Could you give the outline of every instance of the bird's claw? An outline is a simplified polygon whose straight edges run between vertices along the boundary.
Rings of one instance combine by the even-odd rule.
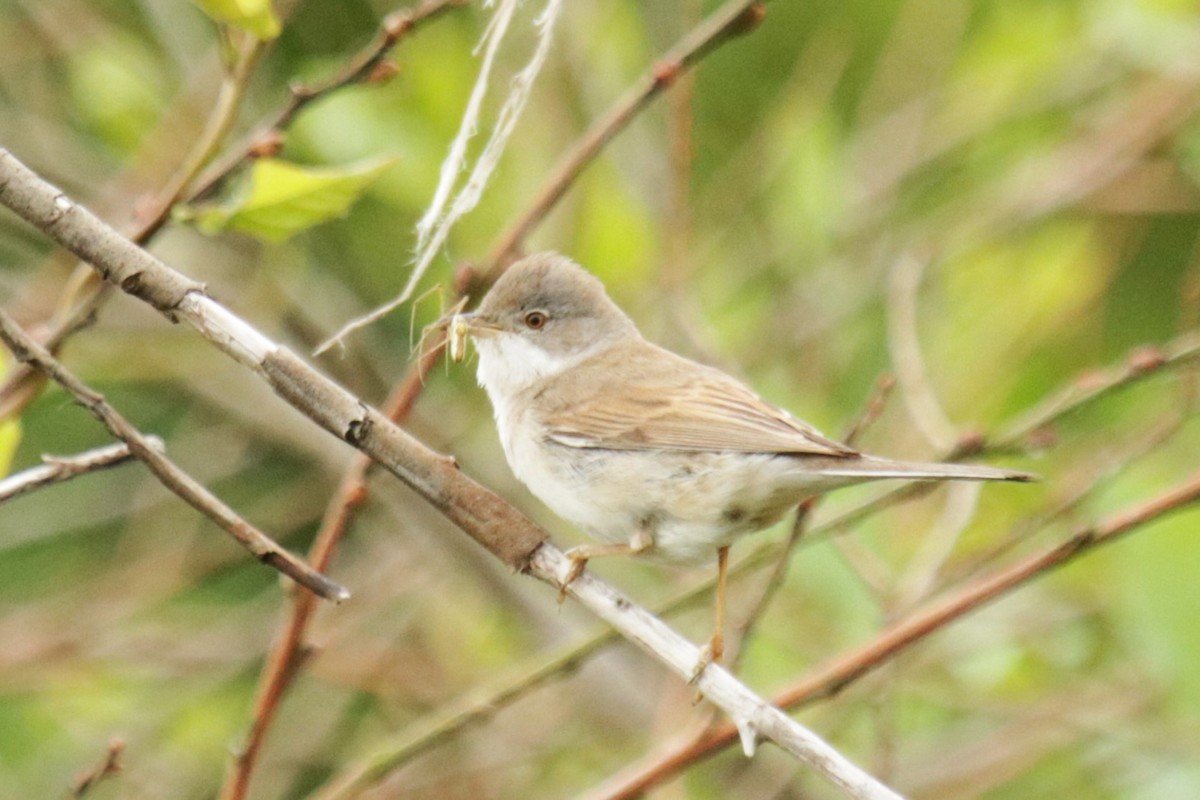
[[[560,585],[558,599],[559,604],[563,603],[567,596],[567,591],[569,587],[583,572],[588,562],[588,558],[577,554],[572,550],[565,553],[566,557],[571,561],[571,565]]]
[[[710,664],[719,663],[724,653],[723,635],[715,634],[712,638],[700,651],[700,656],[688,680],[689,685],[694,685]]]

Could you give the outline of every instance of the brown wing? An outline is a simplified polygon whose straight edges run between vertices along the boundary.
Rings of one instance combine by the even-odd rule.
[[[554,402],[543,420],[550,440],[574,447],[630,450],[729,451],[810,454],[831,456],[856,455],[856,451],[829,439],[809,425],[761,399],[736,380],[719,371],[686,360],[655,347],[652,352],[623,353],[616,363],[583,364],[577,371],[571,386]],[[624,391],[611,392],[613,374],[619,374]]]

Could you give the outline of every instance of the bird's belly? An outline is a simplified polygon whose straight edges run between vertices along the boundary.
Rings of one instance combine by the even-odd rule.
[[[676,563],[697,563],[711,559],[715,550],[742,535],[775,524],[806,493],[794,484],[794,466],[787,457],[759,454],[721,453],[670,453],[658,451],[622,451],[582,448],[532,441],[509,441],[509,460],[518,478],[555,513],[579,526],[599,542],[625,543],[640,530],[648,530],[654,543],[647,556]]]

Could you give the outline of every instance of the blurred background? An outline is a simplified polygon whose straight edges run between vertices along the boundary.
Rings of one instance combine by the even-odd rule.
[[[973,436],[1003,445],[986,460],[1041,473],[1039,485],[945,489],[874,512],[838,533],[799,540],[783,583],[746,643],[739,674],[769,697],[937,598],[1060,543],[1075,530],[1144,504],[1195,475],[1200,449],[1191,366],[1185,357],[1147,371],[1188,344],[1200,313],[1200,4],[1186,0],[776,0],[758,28],[723,44],[635,119],[585,172],[524,245],[566,253],[597,273],[652,340],[742,376],[764,395],[836,436],[860,418],[883,375],[897,380],[858,446],[891,457],[938,458]],[[132,463],[0,504],[0,796],[61,796],[121,738],[123,770],[87,792],[95,798],[215,798],[250,724],[260,672],[291,604],[280,580]],[[1186,510],[1145,526],[949,625],[798,717],[902,793],[924,798],[1192,798],[1200,795],[1200,515]],[[0,0],[0,144],[112,223],[131,231],[205,129],[230,74],[242,72],[221,154],[287,102],[289,83],[322,81],[342,70],[400,4],[373,0],[277,3],[278,38],[248,46],[255,25],[185,1]],[[603,627],[548,586],[511,574],[391,477],[380,475],[329,570],[355,597],[318,610],[306,639],[312,646],[268,734],[248,796],[295,799],[320,793],[362,759],[504,681],[517,683]],[[340,192],[329,214],[260,215],[249,168],[193,204],[178,207],[149,246],[266,334],[304,354],[349,319],[394,296],[408,278],[414,235],[480,66],[474,50],[492,13],[474,2],[416,27],[391,54],[398,72],[322,95],[292,120],[276,159],[308,169],[297,193]],[[317,429],[207,342],[119,295],[62,348],[62,359],[227,503],[296,552],[306,551],[353,451]],[[366,798],[615,798],[603,782],[690,730],[706,712],[686,686],[628,643],[613,643],[532,686],[360,786]],[[419,332],[452,301],[455,267],[480,265],[582,134],[664,51],[718,7],[709,1],[566,3],[549,59],[480,206],[460,223],[419,289],[424,295],[315,362],[366,401],[378,404],[416,361]],[[470,362],[434,367],[405,427],[571,545],[581,539],[512,479]],[[664,781],[656,798],[836,798],[837,792],[770,745],[748,762],[735,746]],[[38,332],[69,295],[74,261],[8,213],[0,214],[0,303]],[[3,448],[13,471],[110,442],[105,430],[58,388],[46,388],[19,409],[20,444]],[[711,575],[620,560],[593,569],[651,608]],[[499,55],[496,88],[528,61],[539,3],[526,3]],[[1066,389],[1084,394],[1125,373],[1130,357],[1147,375],[1024,428],[1025,416]],[[742,623],[763,591],[773,559],[734,581],[731,620]],[[808,522],[818,528],[889,490],[871,486],[830,496]],[[696,642],[709,635],[708,595],[669,619]],[[734,558],[788,539],[786,523],[734,548]],[[503,92],[491,92],[483,114],[494,119]]]

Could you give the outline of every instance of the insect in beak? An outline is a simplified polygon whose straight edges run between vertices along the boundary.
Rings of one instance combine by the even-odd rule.
[[[447,335],[450,358],[455,363],[459,363],[465,358],[466,350],[466,341],[470,328],[466,313],[455,312],[451,317],[448,327]]]

